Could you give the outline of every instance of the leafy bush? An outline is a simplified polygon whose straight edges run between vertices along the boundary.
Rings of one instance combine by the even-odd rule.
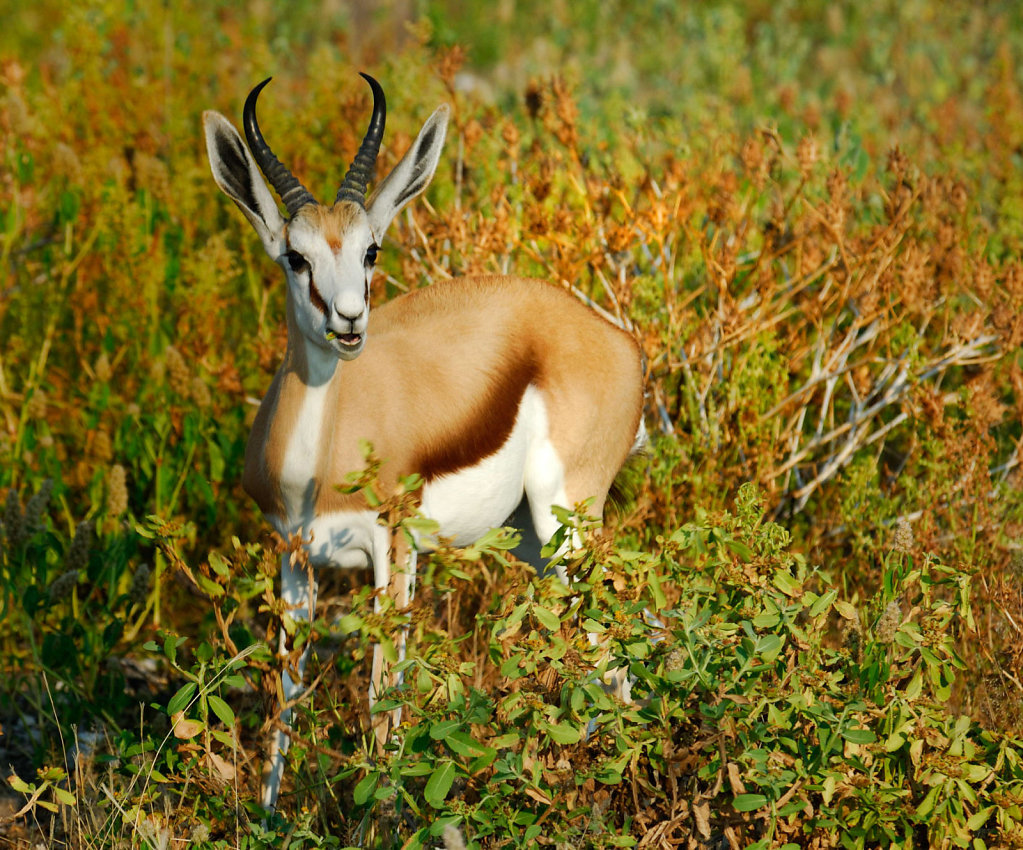
[[[453,825],[466,829],[470,846],[645,846],[652,841],[724,841],[737,846],[840,846],[1005,844],[1023,837],[1023,741],[987,730],[946,708],[961,663],[955,636],[973,631],[968,576],[926,557],[918,564],[904,551],[887,552],[881,590],[861,607],[842,601],[826,574],[790,552],[787,532],[766,520],[754,489],[741,490],[736,512],[703,517],[662,539],[661,556],[596,548],[583,556],[571,594],[554,581],[535,579],[478,616],[472,637],[488,636],[490,648],[474,662],[454,662],[449,639],[421,639],[403,666],[408,684],[379,709],[403,708],[409,725],[383,758],[354,753],[337,774],[325,771],[327,787],[351,787],[350,821],[362,836],[374,824],[386,847],[397,829],[401,846],[428,846]],[[618,701],[600,681],[615,666],[632,675],[632,703]],[[841,646],[829,640],[839,624],[845,629]]]

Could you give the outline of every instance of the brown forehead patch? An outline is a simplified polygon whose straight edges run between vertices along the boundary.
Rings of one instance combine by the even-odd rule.
[[[351,202],[345,201],[329,207],[318,204],[310,204],[303,207],[295,214],[295,219],[303,219],[307,225],[321,233],[331,250],[336,253],[340,250],[345,236],[357,220],[361,210],[357,205]]]

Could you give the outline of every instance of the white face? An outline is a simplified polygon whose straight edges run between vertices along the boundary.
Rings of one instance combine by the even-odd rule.
[[[319,349],[346,361],[357,357],[365,345],[369,311],[369,287],[379,242],[397,213],[428,185],[438,164],[449,114],[449,108],[444,104],[432,114],[403,158],[375,189],[364,206],[346,200],[329,207],[312,202],[296,209],[291,220],[284,219],[250,150],[232,124],[217,112],[204,112],[204,131],[213,176],[220,188],[235,201],[257,233],[268,255],[283,268],[288,280],[288,306],[302,334]]]
[[[343,202],[331,208],[312,205],[302,208],[287,225],[282,254],[276,259],[287,275],[290,301],[299,329],[311,343],[343,360],[353,360],[364,348],[368,323],[370,284],[378,248],[365,211],[353,203]]]

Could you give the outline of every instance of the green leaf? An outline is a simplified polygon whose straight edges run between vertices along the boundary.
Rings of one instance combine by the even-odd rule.
[[[996,806],[989,806],[978,811],[968,819],[967,824],[968,828],[972,831],[979,830],[984,824],[995,810]]]
[[[844,600],[836,600],[833,605],[834,609],[846,620],[857,621],[859,618],[858,612],[855,606]]]
[[[381,639],[379,644],[381,647],[384,659],[389,663],[396,664],[398,660],[397,650],[393,640],[385,636]]]
[[[341,617],[337,624],[337,630],[343,634],[352,634],[358,631],[363,626],[363,618],[353,612]]]
[[[209,695],[207,699],[209,706],[220,720],[228,727],[233,727],[235,722],[235,716],[233,711],[227,703],[221,698],[215,695]]]
[[[724,542],[724,546],[730,551],[746,561],[751,561],[754,557],[753,552],[748,546],[738,541],[727,538]]]
[[[462,726],[462,722],[458,720],[446,720],[435,723],[430,726],[430,737],[435,740],[441,740],[446,738]]]
[[[430,835],[434,837],[440,837],[448,826],[456,826],[463,821],[463,816],[458,814],[441,817],[435,820],[429,828]]]
[[[770,634],[759,639],[757,643],[757,653],[767,661],[772,661],[777,657],[784,645],[784,639],[778,635]]]
[[[887,738],[884,744],[885,751],[890,753],[899,749],[904,745],[906,740],[904,735],[900,732],[895,732]]]
[[[649,640],[643,639],[644,640],[632,641],[624,645],[625,650],[630,658],[642,659],[647,657],[652,650],[652,646]]]
[[[202,574],[197,574],[195,577],[200,589],[213,599],[219,598],[225,594],[224,588],[220,585]]]
[[[607,761],[600,765],[599,770],[593,775],[597,780],[605,784],[611,785],[620,784],[622,781],[622,776],[634,755],[634,751],[630,750],[615,758]]]
[[[829,774],[825,779],[822,785],[822,798],[825,804],[826,805],[830,805],[836,789],[836,779],[833,774]]]
[[[818,616],[828,610],[835,601],[838,593],[837,589],[833,589],[818,598],[811,607],[809,612],[812,617]]]
[[[802,591],[802,583],[791,575],[788,571],[783,569],[777,571],[773,578],[773,583],[776,588],[786,595],[792,597],[796,597],[800,595]]]
[[[404,777],[415,777],[427,775],[432,772],[434,768],[432,764],[428,762],[423,761],[416,762],[401,768],[401,775]]]
[[[492,739],[491,744],[494,748],[503,749],[511,747],[518,744],[520,740],[520,735],[513,732],[504,734]]]
[[[209,461],[209,471],[210,479],[215,482],[222,481],[226,467],[226,463],[222,452],[219,445],[212,438],[207,441],[207,450]]]
[[[388,799],[396,795],[397,789],[392,786],[386,785],[381,785],[373,792],[373,799],[377,801]]]
[[[416,675],[416,688],[419,694],[424,694],[429,693],[433,688],[433,679],[428,669],[424,666],[419,666]]]
[[[429,832],[428,828],[424,827],[420,829],[409,839],[402,846],[402,850],[423,850],[426,846],[426,840],[429,836]],[[352,850],[358,850],[358,848],[352,848]]]
[[[903,624],[894,635],[893,641],[904,648],[914,650],[922,641],[922,636],[919,632],[911,627],[916,624]]]
[[[12,789],[19,793],[26,794],[30,794],[34,792],[36,786],[28,784],[18,776],[12,773],[6,780]]]
[[[521,621],[529,608],[529,602],[522,602],[513,610],[505,622],[505,628],[510,628]]]
[[[514,654],[505,659],[502,663],[500,669],[501,675],[507,678],[516,679],[521,677],[520,665],[523,660],[523,654]]]
[[[667,606],[667,598],[661,586],[660,578],[656,572],[650,571],[648,580],[653,599],[654,611],[659,611],[663,609]]]
[[[839,731],[843,738],[851,743],[858,744],[867,744],[875,742],[877,740],[874,732],[869,729],[859,728],[861,729],[843,729]]]
[[[402,520],[402,527],[409,530],[425,536],[434,535],[440,530],[440,526],[436,521],[423,517],[410,517]]]
[[[233,736],[221,730],[210,730],[213,738],[225,746],[232,749],[236,746],[237,743],[233,737]]]
[[[211,551],[209,555],[209,564],[212,570],[218,575],[222,577],[228,577],[230,574],[230,564],[224,557],[217,552]]]
[[[474,739],[465,731],[456,730],[445,738],[445,743],[455,752],[460,755],[470,757],[474,757],[482,755],[489,749]]]
[[[402,706],[402,702],[395,699],[379,699],[374,705],[371,710],[371,714],[375,715],[385,713],[393,710]]]
[[[424,797],[429,805],[435,808],[441,808],[452,785],[456,774],[456,767],[453,762],[447,761],[434,771],[427,783],[424,793]]]
[[[473,775],[493,764],[497,757],[498,751],[493,748],[485,748],[482,754],[470,762],[466,769],[468,774]]]
[[[564,745],[577,743],[581,737],[581,729],[564,723],[558,723],[556,724],[543,724],[542,728],[555,743]]]
[[[191,700],[197,689],[197,684],[194,682],[189,682],[180,688],[171,699],[167,706],[167,711],[169,715],[173,715],[180,711],[184,710]]]
[[[615,762],[601,767],[594,775],[594,778],[601,783],[608,785],[617,785],[622,783],[622,771]]]
[[[541,625],[551,631],[559,631],[561,623],[560,620],[551,610],[539,605],[534,605],[532,610],[534,615]]]
[[[922,672],[918,670],[906,687],[904,693],[907,700],[913,702],[921,695],[923,681]]]
[[[768,799],[765,795],[759,794],[740,794],[735,797],[733,801],[733,807],[736,811],[743,812],[754,811],[763,807],[768,803]]]
[[[410,493],[420,489],[423,485],[424,479],[417,473],[413,473],[402,478],[401,483],[403,489],[406,493]]]
[[[927,818],[933,810],[939,791],[943,787],[939,784],[933,786],[927,794],[924,799],[917,808],[915,814],[918,819],[923,820]]]
[[[172,635],[167,635],[164,640],[164,644],[163,648],[164,654],[171,664],[176,664],[176,653],[178,648],[185,642],[185,638]]]
[[[356,805],[362,806],[369,800],[376,788],[380,777],[375,771],[367,774],[364,778],[357,783],[353,791],[353,800]]]

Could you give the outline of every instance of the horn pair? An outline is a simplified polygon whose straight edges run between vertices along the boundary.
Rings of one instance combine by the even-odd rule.
[[[256,104],[259,94],[272,78],[268,78],[252,89],[245,102],[243,113],[243,127],[249,147],[260,170],[282,200],[291,218],[305,204],[318,203],[313,196],[274,154],[264,139],[259,127],[256,115]],[[345,200],[365,206],[367,187],[375,172],[375,165],[383,135],[386,117],[386,102],[382,88],[376,80],[365,73],[360,74],[369,84],[373,93],[373,111],[369,126],[355,158],[347,172],[336,196],[335,203]]]

